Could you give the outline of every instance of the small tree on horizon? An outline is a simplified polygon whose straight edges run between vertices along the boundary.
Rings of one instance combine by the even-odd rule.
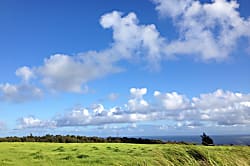
[[[202,136],[201,134],[202,141],[202,145],[204,145],[209,146],[210,144],[210,146],[213,145],[214,145],[213,142],[212,138],[211,138],[205,134],[205,133],[204,131]]]

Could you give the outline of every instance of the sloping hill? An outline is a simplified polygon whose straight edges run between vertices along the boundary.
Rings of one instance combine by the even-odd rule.
[[[4,143],[0,143],[0,165],[55,165],[81,165],[102,166],[100,165],[108,166],[112,165],[117,166],[123,165],[130,166],[154,166],[177,165],[215,165],[250,166],[250,146],[215,146],[211,147],[196,145],[159,144],[148,145],[142,144],[100,143],[81,143],[83,144],[75,143],[70,144],[50,143]]]

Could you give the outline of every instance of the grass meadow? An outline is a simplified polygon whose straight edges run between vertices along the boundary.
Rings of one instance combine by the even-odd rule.
[[[136,144],[114,143],[73,143],[69,144],[59,143],[22,143],[18,142],[12,143],[2,142],[0,145],[0,165],[37,166],[35,165],[44,166],[57,166],[66,165],[75,166],[79,165],[94,166],[156,166],[179,165],[202,165],[206,166],[206,165],[245,166],[250,166],[250,146],[213,146],[189,145],[167,144]]]

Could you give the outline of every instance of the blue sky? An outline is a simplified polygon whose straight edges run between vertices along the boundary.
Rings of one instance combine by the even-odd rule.
[[[109,0],[104,2],[99,0],[85,1],[78,0],[72,1],[64,0],[60,1],[2,0],[0,4],[0,53],[1,57],[0,66],[0,136],[35,134],[33,135],[54,134],[69,134],[107,136],[112,135],[137,136],[156,135],[196,135],[204,131],[213,134],[249,134],[250,117],[250,20],[249,1],[245,0],[232,1],[220,0],[211,1],[197,0],[153,0],[125,1]]]

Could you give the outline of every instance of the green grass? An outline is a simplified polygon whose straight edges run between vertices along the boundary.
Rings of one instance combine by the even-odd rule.
[[[158,144],[147,145],[139,144],[100,143],[85,143],[79,144],[75,143],[71,144],[49,143],[0,143],[0,165],[6,165],[31,166],[40,165],[38,166],[47,165],[70,165],[74,166],[79,165],[100,166],[104,165],[105,166],[154,166],[177,165],[214,165],[237,166],[235,165],[244,166],[250,166],[250,146],[216,146],[210,147],[195,145]]]

